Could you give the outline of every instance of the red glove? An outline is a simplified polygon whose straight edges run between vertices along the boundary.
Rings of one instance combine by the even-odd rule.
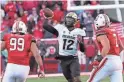
[[[94,61],[90,64],[94,67],[98,67],[98,66],[100,62],[99,62],[95,60],[96,61]]]
[[[40,66],[40,70],[43,71],[44,71],[44,67],[42,66]]]
[[[96,55],[94,59],[94,60],[91,65],[95,68],[98,67],[99,63],[101,62],[103,58],[102,55]]]
[[[44,68],[43,66],[40,66],[38,72],[38,77],[45,77]]]

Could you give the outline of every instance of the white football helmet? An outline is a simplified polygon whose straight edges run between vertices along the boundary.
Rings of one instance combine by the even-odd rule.
[[[70,12],[65,16],[67,17],[71,17],[75,19],[76,22],[78,18],[78,17],[76,13],[72,12]]]
[[[26,34],[27,32],[27,28],[24,22],[20,21],[16,21],[13,25],[12,27],[12,31],[13,33],[17,33],[17,32]]]
[[[96,18],[94,22],[96,30],[97,29],[101,27],[109,27],[111,23],[109,17],[105,14],[99,14]]]

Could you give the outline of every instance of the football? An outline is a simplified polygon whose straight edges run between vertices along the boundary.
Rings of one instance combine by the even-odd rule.
[[[52,18],[54,15],[52,10],[48,8],[46,8],[42,11],[44,12],[44,16],[48,18]]]

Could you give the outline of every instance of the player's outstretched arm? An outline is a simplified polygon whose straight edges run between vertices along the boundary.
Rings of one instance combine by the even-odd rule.
[[[34,58],[35,56],[35,59],[39,66],[39,70],[40,69],[38,73],[38,77],[45,77],[43,65],[42,60],[37,47],[35,42],[32,42],[31,45],[31,53],[32,51]]]

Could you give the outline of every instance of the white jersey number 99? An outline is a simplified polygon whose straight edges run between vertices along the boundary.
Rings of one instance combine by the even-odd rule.
[[[10,40],[10,44],[11,46],[10,51],[16,50],[17,49],[19,51],[23,51],[24,49],[24,39],[22,38],[17,38],[19,39],[15,38],[11,38]]]

